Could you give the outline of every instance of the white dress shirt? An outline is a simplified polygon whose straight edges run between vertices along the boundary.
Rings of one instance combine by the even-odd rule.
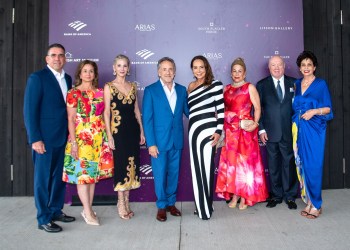
[[[65,73],[63,69],[62,68],[62,72],[60,73],[51,68],[48,64],[47,66],[51,71],[54,75],[58,82],[62,92],[64,99],[66,103],[66,99],[67,91],[68,91],[67,84],[65,78]]]
[[[171,90],[163,83],[161,79],[160,80],[160,81],[163,87],[163,89],[165,93],[167,98],[172,111],[174,114],[177,99],[177,95],[175,89],[175,83],[173,82]]]
[[[285,94],[284,79],[284,75],[281,75],[283,76],[279,79],[277,79],[272,76],[273,81],[276,89],[277,89],[278,80],[280,81],[280,85],[282,90],[282,94],[283,98]]]

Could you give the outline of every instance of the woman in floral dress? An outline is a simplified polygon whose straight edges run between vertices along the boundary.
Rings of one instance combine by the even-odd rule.
[[[98,69],[96,63],[88,60],[85,60],[78,65],[77,71],[75,77],[75,87],[67,92],[67,100],[68,122],[69,136],[65,154],[63,177],[63,181],[73,184],[77,184],[77,188],[78,194],[83,206],[82,216],[88,225],[99,225],[99,221],[95,213],[92,209],[92,204],[94,195],[95,185],[99,180],[111,177],[113,176],[113,157],[106,140],[105,125],[103,119],[104,102],[103,101],[103,89],[98,88]]]
[[[114,61],[113,68],[116,78],[112,81],[105,84],[104,91],[104,97],[105,105],[104,118],[107,125],[106,129],[107,133],[109,146],[113,149],[114,162],[115,166],[114,186],[114,190],[118,192],[118,202],[117,207],[120,218],[125,219],[130,219],[134,214],[129,205],[129,191],[141,187],[139,170],[140,164],[140,145],[144,144],[145,140],[137,98],[137,85],[126,80],[130,67],[130,59],[124,55],[118,55]]]
[[[261,113],[259,96],[255,86],[245,81],[246,71],[246,67],[242,58],[236,58],[231,66],[231,75],[234,82],[224,88],[224,104],[225,108],[224,117],[225,144],[222,149],[220,159],[217,181],[216,191],[219,197],[229,200],[232,196],[232,199],[228,206],[232,208],[236,207],[238,199],[242,198],[239,207],[240,210],[246,209],[248,205],[251,206],[258,202],[265,201],[268,196],[267,186],[266,186],[264,170],[262,163],[258,142],[258,123]],[[254,108],[254,116],[251,115],[252,108]],[[246,121],[247,126],[243,126]]]

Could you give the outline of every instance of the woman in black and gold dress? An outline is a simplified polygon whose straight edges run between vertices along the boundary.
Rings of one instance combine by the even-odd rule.
[[[140,177],[139,173],[140,161],[140,145],[144,144],[145,140],[137,98],[137,88],[135,83],[128,82],[125,76],[129,74],[130,62],[129,58],[123,55],[117,55],[114,61],[113,68],[113,73],[116,77],[113,81],[106,83],[104,89],[104,100],[105,104],[104,117],[106,125],[110,123],[110,126],[106,126],[109,146],[113,149],[115,171],[114,178],[114,190],[118,192],[118,202],[117,207],[120,218],[125,219],[129,219],[135,214],[130,210],[129,201],[129,191],[140,187]]]

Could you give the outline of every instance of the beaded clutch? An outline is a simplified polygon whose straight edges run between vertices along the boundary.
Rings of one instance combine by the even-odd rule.
[[[239,125],[241,129],[245,130],[251,125],[255,123],[253,120],[245,119],[247,120],[240,120],[240,121]]]

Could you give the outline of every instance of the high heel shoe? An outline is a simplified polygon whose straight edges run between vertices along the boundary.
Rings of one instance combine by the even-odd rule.
[[[117,206],[118,210],[119,217],[122,219],[126,220],[130,219],[130,217],[126,209],[125,205],[125,201],[123,200],[118,200]]]
[[[237,205],[237,201],[238,203],[239,197],[235,195],[231,198],[233,199],[229,202],[228,207],[233,208],[235,208]]]
[[[249,205],[245,204],[245,199],[242,199],[242,197],[239,205],[239,210],[244,210],[248,208],[248,206]]]
[[[96,216],[96,219],[92,217],[90,219],[88,218],[87,217],[84,212],[83,210],[81,213],[81,214],[83,218],[88,225],[92,225],[99,226],[100,224],[97,218]]]
[[[124,198],[125,202],[126,211],[130,218],[134,216],[134,212],[130,209],[129,197],[129,193],[128,192],[124,194]]]
[[[309,215],[311,207],[311,204],[306,204],[308,205],[304,208],[305,209],[301,211],[300,214],[301,216],[305,217]]]

